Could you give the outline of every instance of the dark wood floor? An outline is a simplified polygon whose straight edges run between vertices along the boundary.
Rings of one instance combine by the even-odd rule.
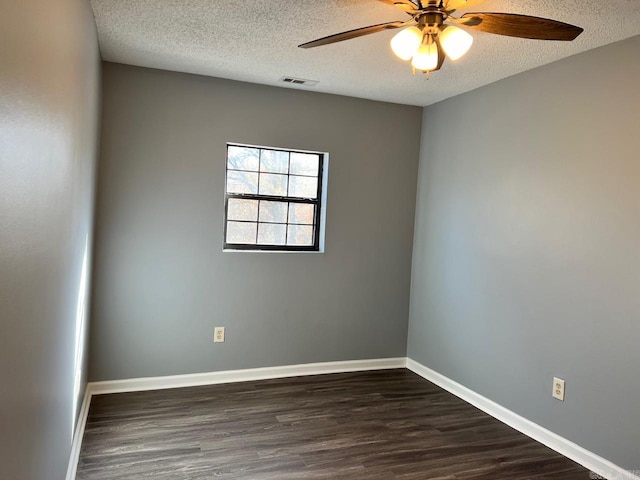
[[[219,479],[284,480],[289,479],[444,480],[463,479],[486,480],[537,479],[589,480],[589,471],[523,435],[407,370],[383,371],[326,375],[166,390],[93,396],[80,457],[77,480],[122,479],[186,480]]]

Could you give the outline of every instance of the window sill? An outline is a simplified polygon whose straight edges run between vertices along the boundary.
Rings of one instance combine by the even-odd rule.
[[[223,253],[260,253],[279,254],[277,253],[284,254],[320,254],[324,253],[324,250],[315,251],[307,250],[301,250],[297,251],[289,250],[262,250],[258,249],[254,250],[246,249],[223,249]]]

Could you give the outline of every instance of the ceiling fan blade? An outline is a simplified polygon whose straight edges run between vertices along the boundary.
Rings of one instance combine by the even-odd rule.
[[[298,48],[309,48],[326,45],[367,35],[383,31],[389,29],[395,29],[416,24],[413,20],[406,22],[391,22],[375,25],[360,28],[327,36],[319,39],[301,44]]]
[[[452,16],[448,16],[446,19],[446,22],[455,23],[453,24],[464,26],[474,26],[479,25],[482,21],[481,19],[475,16],[471,16],[466,18],[456,18]]]
[[[402,10],[411,15],[415,14],[419,12],[420,6],[413,2],[409,0],[377,0],[388,5],[393,6]]]
[[[583,32],[582,28],[561,22],[543,18],[524,15],[501,13],[467,13],[461,17],[461,20],[470,19],[468,23],[462,23],[468,28],[489,33],[522,38],[545,40],[570,41],[574,39]],[[479,19],[480,23],[471,19]]]

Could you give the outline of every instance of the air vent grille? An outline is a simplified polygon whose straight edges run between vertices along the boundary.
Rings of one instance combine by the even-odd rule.
[[[286,83],[296,85],[313,86],[317,85],[320,81],[299,78],[288,76],[283,76],[279,81],[283,83]]]

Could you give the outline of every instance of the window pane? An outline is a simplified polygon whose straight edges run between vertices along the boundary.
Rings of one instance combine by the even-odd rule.
[[[227,173],[227,193],[246,193],[255,194],[257,193],[258,179],[258,173],[245,172],[229,170]]]
[[[318,183],[317,178],[308,177],[290,176],[289,181],[289,196],[307,198],[317,198]]]
[[[314,217],[315,209],[313,204],[289,203],[289,211],[288,222],[294,224],[307,224],[311,225],[314,224]]]
[[[255,223],[227,221],[227,243],[246,244],[255,244],[256,240],[256,234],[257,224]]]
[[[314,230],[312,226],[292,225],[288,225],[287,245],[313,245],[313,230]]]
[[[289,152],[269,150],[262,150],[261,154],[260,171],[264,172],[279,173],[288,173],[289,163]]]
[[[258,211],[258,200],[248,200],[231,198],[228,201],[227,220],[236,220],[257,221]]]
[[[287,223],[287,202],[265,201],[260,201],[260,216],[259,220],[262,222],[266,222]]]
[[[264,195],[268,195],[287,196],[287,175],[280,175],[261,173],[260,176],[260,184],[259,193]]]
[[[286,238],[286,225],[278,224],[268,224],[260,223],[258,229],[258,244],[265,245],[284,245]]]
[[[258,171],[259,163],[259,149],[246,147],[234,146],[228,146],[228,169],[234,169]]]
[[[290,173],[296,175],[303,175],[318,176],[319,162],[319,156],[316,154],[307,154],[291,152],[291,156]]]

